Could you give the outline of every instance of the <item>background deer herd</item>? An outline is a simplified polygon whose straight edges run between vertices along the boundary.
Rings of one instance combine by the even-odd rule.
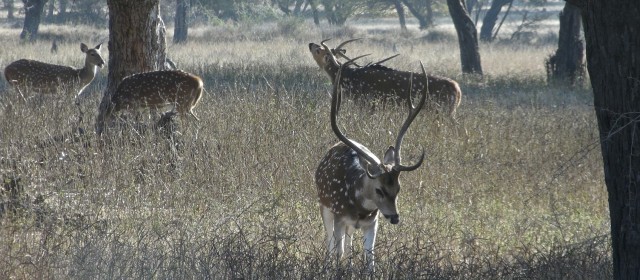
[[[365,231],[365,249],[368,269],[374,271],[374,248],[379,211],[394,224],[400,222],[396,204],[400,186],[399,177],[400,171],[411,171],[420,167],[424,158],[424,152],[416,165],[402,166],[400,153],[402,140],[411,123],[422,109],[429,95],[432,110],[444,110],[451,120],[455,122],[455,114],[461,99],[461,91],[459,85],[451,79],[427,75],[421,63],[422,74],[391,69],[382,65],[385,60],[362,66],[355,61],[363,56],[351,59],[345,55],[344,45],[355,40],[347,40],[332,50],[325,43],[328,39],[319,44],[309,43],[309,51],[319,67],[326,72],[333,84],[331,119],[332,127],[340,142],[331,148],[320,164],[316,173],[316,181],[322,217],[327,235],[327,248],[329,253],[336,253],[339,259],[344,252],[345,240],[349,248],[354,230],[361,228]],[[96,122],[96,133],[100,135],[119,111],[143,108],[156,109],[172,106],[174,111],[183,117],[187,114],[199,120],[192,110],[198,103],[204,91],[204,83],[199,76],[179,70],[164,70],[134,74],[124,78],[119,84],[108,106],[99,112]],[[408,101],[410,112],[397,137],[395,146],[390,146],[381,161],[363,145],[349,139],[340,131],[336,122],[343,90],[351,96],[361,100],[378,98],[385,102],[394,102]],[[86,55],[84,67],[79,69],[27,59],[19,59],[6,66],[4,73],[7,82],[23,96],[27,94],[63,94],[67,91],[73,92],[78,99],[105,63],[100,52],[102,43],[91,49],[81,42],[80,49]],[[421,95],[419,106],[413,107],[412,95],[417,92]],[[337,55],[349,60],[343,63],[338,61]]]
[[[92,93],[100,92],[105,82],[97,61],[85,68],[100,72],[89,86],[71,84],[54,88],[58,95],[47,94],[31,81],[24,89],[14,77],[0,100],[3,153],[0,157],[2,174],[20,174],[27,192],[43,196],[50,213],[22,226],[0,226],[1,253],[11,256],[0,268],[0,274],[42,270],[60,278],[131,278],[155,275],[161,278],[198,278],[214,271],[218,278],[259,278],[265,275],[282,278],[359,277],[360,269],[384,278],[454,278],[481,279],[558,274],[573,278],[606,272],[607,231],[606,196],[602,187],[600,158],[588,148],[598,134],[587,94],[545,86],[542,58],[552,46],[496,45],[482,49],[486,79],[459,76],[455,42],[434,42],[416,39],[391,38],[386,41],[356,32],[346,37],[318,32],[290,39],[284,35],[264,40],[222,41],[210,40],[238,34],[221,29],[193,29],[193,42],[169,50],[183,71],[167,71],[174,74],[137,74],[122,81],[108,113],[97,108]],[[128,112],[143,106],[162,107],[167,100],[186,128],[175,153],[164,136],[140,131],[126,123]],[[43,42],[0,54],[5,69],[21,56],[73,66],[79,41],[98,41],[96,37],[82,36],[58,44],[58,53],[47,60],[37,50]],[[75,125],[75,106],[91,111],[91,128],[97,115],[110,113],[102,134],[76,138],[59,137]],[[388,40],[398,40],[402,56],[388,60]],[[56,99],[73,95],[79,95],[80,106]],[[426,61],[427,77],[419,69],[418,60]],[[43,105],[29,95],[47,96]],[[368,38],[347,44],[348,38]],[[387,89],[394,94],[373,91],[377,88]],[[468,135],[456,132],[458,128],[468,129]],[[106,137],[111,145],[99,146]],[[398,97],[409,92],[413,98]]]

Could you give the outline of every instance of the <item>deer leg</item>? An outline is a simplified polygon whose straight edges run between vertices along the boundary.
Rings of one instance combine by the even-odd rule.
[[[329,255],[335,252],[335,248],[334,227],[334,219],[335,219],[334,215],[330,210],[330,209],[322,205],[320,206],[321,210],[321,214],[323,222],[327,237],[326,241],[327,243],[327,251]]]
[[[335,241],[337,254],[337,259],[340,260],[344,254],[344,248],[346,229],[347,225],[343,222],[338,220],[334,220],[334,226],[333,237]]]
[[[364,243],[365,257],[367,265],[367,269],[374,272],[374,250],[378,221],[377,217],[371,224],[362,227],[364,234]]]
[[[345,257],[347,258],[351,257],[353,247],[352,249],[352,246],[353,236],[355,229],[356,228],[350,225],[347,225],[346,228],[346,234],[344,238],[345,240]]]

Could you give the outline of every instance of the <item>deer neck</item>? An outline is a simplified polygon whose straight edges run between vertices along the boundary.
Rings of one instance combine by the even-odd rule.
[[[84,86],[90,83],[94,78],[98,70],[98,66],[94,65],[87,61],[85,61],[85,66],[81,69],[79,69],[79,74],[78,74],[80,81],[80,83]]]
[[[334,81],[340,68],[340,65],[336,65],[332,63],[328,63],[325,67],[325,71],[330,78],[333,84]],[[347,69],[349,68],[345,68],[345,70]],[[344,73],[343,74],[344,76]]]
[[[378,208],[374,201],[376,180],[370,178],[365,174],[361,179],[362,188],[356,189],[355,193],[355,197],[357,202],[356,205],[360,207],[359,211],[370,212],[378,210]]]

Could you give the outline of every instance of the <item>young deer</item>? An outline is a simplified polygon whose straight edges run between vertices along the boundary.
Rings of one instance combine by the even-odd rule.
[[[401,165],[401,146],[404,136],[412,122],[425,104],[428,87],[422,87],[421,98],[418,106],[414,108],[411,98],[407,98],[409,105],[409,115],[403,124],[396,139],[395,146],[390,146],[385,153],[382,162],[365,146],[347,138],[338,127],[337,120],[341,99],[342,74],[348,63],[344,64],[336,72],[336,79],[333,85],[331,116],[331,125],[333,131],[340,141],[332,147],[321,161],[315,173],[315,178],[320,205],[321,214],[327,236],[327,248],[330,254],[337,253],[338,259],[343,255],[345,243],[350,247],[354,230],[362,228],[364,232],[364,246],[367,265],[371,271],[374,267],[374,247],[378,222],[378,210],[393,224],[397,224],[399,220],[396,202],[400,187],[399,176],[402,171],[411,171],[420,167],[424,159],[424,150],[418,162],[411,166]],[[423,82],[426,83],[427,76],[423,68]]]
[[[396,56],[392,56],[378,62],[360,67],[342,69],[341,87],[354,97],[360,97],[365,96],[387,100],[404,101],[414,94],[422,91],[424,87],[428,84],[428,89],[430,105],[435,105],[437,109],[443,108],[451,118],[455,119],[456,111],[461,99],[461,91],[458,83],[451,79],[443,77],[428,75],[428,83],[423,82],[421,77],[418,73],[396,70],[381,65],[381,63]],[[334,49],[330,49],[325,43],[329,39],[321,41],[320,45],[309,43],[309,49],[315,61],[325,72],[334,83],[336,75],[341,66],[336,57],[337,56],[349,59],[345,56],[346,50],[342,48],[345,44],[356,40],[347,40]],[[413,84],[411,93],[409,90]]]
[[[97,67],[103,68],[105,62],[100,53],[101,43],[91,50],[82,42],[80,48],[82,52],[86,54],[85,63],[84,67],[80,69],[76,69],[71,67],[46,63],[33,60],[21,59],[11,63],[5,69],[4,74],[8,83],[16,87],[21,93],[28,90],[44,93],[56,93],[61,89],[67,87],[76,93],[76,97],[80,96],[85,87],[91,83],[97,72]]]
[[[199,101],[202,96],[203,90],[203,82],[201,78],[195,75],[179,70],[172,70],[168,71],[157,71],[135,74],[124,78],[117,88],[111,98],[111,102],[106,109],[99,112],[98,121],[96,125],[96,132],[99,134],[103,133],[104,125],[112,120],[116,112],[123,110],[132,110],[142,108],[159,109],[168,106],[173,106],[173,111],[183,116],[187,113],[197,120],[200,120],[192,111]]]

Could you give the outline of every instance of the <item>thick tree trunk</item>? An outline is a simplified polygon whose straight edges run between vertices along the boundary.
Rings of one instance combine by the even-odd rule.
[[[487,12],[484,18],[480,33],[480,39],[483,41],[488,42],[492,41],[493,37],[493,30],[495,26],[500,12],[502,7],[512,2],[514,0],[493,0],[490,8]]]
[[[309,0],[309,2],[312,12],[314,23],[317,27],[320,24],[319,13],[318,14],[317,4],[315,0]]]
[[[10,19],[14,19],[14,0],[3,0],[4,4],[4,6],[7,10],[7,18]]]
[[[393,3],[395,8],[398,15],[401,30],[406,31],[407,29],[406,25],[406,21],[404,12],[404,8],[400,0],[393,0]]]
[[[301,8],[305,1],[303,0],[296,0],[295,3],[293,12],[294,16],[299,16],[301,11]]]
[[[48,0],[49,2],[48,8],[47,11],[47,15],[46,17],[48,21],[50,21],[52,20],[55,8],[55,0]]]
[[[109,59],[108,63],[109,69],[107,87],[100,104],[100,110],[106,109],[117,86],[125,76],[137,73],[164,69],[164,65],[166,58],[165,26],[160,16],[159,0],[108,0],[109,16]],[[96,120],[96,127],[103,124],[103,120]]]
[[[447,0],[448,7],[458,36],[462,69],[462,73],[483,74],[480,57],[477,34],[476,28],[464,7],[463,0]]]
[[[574,0],[569,2],[581,8],[586,41],[587,63],[594,95],[594,105],[599,127],[605,178],[608,193],[610,214],[614,279],[640,279],[640,85],[640,17],[640,3],[636,1],[617,0],[603,1]]]
[[[466,3],[466,8],[469,14],[471,15],[475,6],[478,2],[478,0],[467,0]]]
[[[25,9],[25,18],[24,22],[23,29],[20,35],[20,39],[24,39],[33,41],[37,39],[38,31],[41,20],[42,15],[44,11],[44,7],[46,3],[46,0],[23,0],[24,5]]]
[[[173,43],[181,43],[186,42],[188,35],[188,25],[187,16],[189,11],[190,5],[189,0],[176,0],[176,9],[174,29]]]
[[[558,50],[546,60],[546,67],[549,84],[556,84],[574,86],[583,78],[585,65],[584,56],[584,42],[580,37],[581,22],[580,9],[570,3],[566,3],[564,8],[560,15],[560,24]]]
[[[402,2],[408,9],[411,13],[419,22],[419,28],[422,30],[427,28],[433,25],[433,19],[432,0],[428,0],[424,1],[424,13],[412,2],[407,0],[402,0]]]

